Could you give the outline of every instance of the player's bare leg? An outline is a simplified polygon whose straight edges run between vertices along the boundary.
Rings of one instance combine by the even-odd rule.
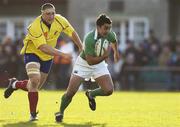
[[[95,97],[98,96],[108,96],[112,94],[113,92],[113,83],[110,75],[104,75],[95,79],[97,83],[97,84],[101,87],[93,90],[90,90],[86,91],[86,96],[88,97],[89,105],[89,106],[93,111],[96,110],[96,106]]]
[[[28,81],[30,80],[23,80],[19,81],[15,78],[10,78],[12,79],[9,79],[8,87],[7,88],[4,92],[4,96],[5,98],[9,98],[15,90],[22,89],[20,90],[28,91]],[[41,72],[41,79],[39,87],[39,89],[42,87],[45,82],[47,78],[48,74]]]
[[[61,100],[60,111],[55,114],[56,123],[57,122],[62,122],[63,117],[65,109],[67,108],[71,101],[73,96],[75,95],[78,90],[81,83],[84,79],[76,75],[72,74],[71,76],[67,90],[63,96],[62,96]]]
[[[8,87],[7,88],[4,92],[4,96],[5,98],[9,98],[15,90],[21,89],[25,91],[28,91],[27,87],[28,81],[29,80],[25,80],[19,81],[15,78],[10,78],[12,79],[9,79]]]
[[[90,94],[92,97],[101,96],[108,96],[112,94],[113,92],[113,83],[112,79],[110,75],[104,75],[95,79],[97,83],[100,87],[101,88],[96,89],[91,91]],[[99,91],[101,92],[98,92]]]
[[[31,117],[30,115],[30,121],[38,120],[37,119],[37,114],[36,109],[38,101],[38,89],[40,82],[41,78],[40,69],[40,64],[36,62],[31,62],[27,64],[26,65],[26,70],[29,78],[28,87],[28,94],[29,104]]]
[[[45,73],[41,72],[41,77],[40,84],[38,88],[40,90],[46,81],[48,76],[48,73]]]
[[[9,79],[8,87],[7,88],[4,92],[4,96],[5,98],[9,98],[15,90],[21,89],[25,91],[28,91],[28,81],[30,80],[25,80],[19,81],[15,78],[10,78],[12,79]],[[46,73],[41,72],[41,79],[40,84],[38,88],[40,90],[45,82],[47,78],[48,74]]]

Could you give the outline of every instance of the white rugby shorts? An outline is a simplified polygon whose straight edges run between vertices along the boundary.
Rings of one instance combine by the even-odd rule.
[[[110,75],[109,71],[107,67],[107,63],[106,65],[105,61],[102,61],[101,63],[94,65],[89,65],[84,59],[79,56],[78,56],[73,68],[72,74],[77,75],[83,78],[88,79],[92,78],[95,79],[101,76],[106,75]]]

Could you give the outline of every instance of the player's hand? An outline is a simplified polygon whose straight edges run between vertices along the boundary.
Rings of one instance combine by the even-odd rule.
[[[114,62],[116,63],[120,60],[120,56],[119,52],[115,52],[114,55]]]
[[[103,48],[104,52],[103,56],[105,59],[108,58],[110,51],[110,47],[106,48],[108,49]]]
[[[83,47],[82,46],[78,48],[80,49],[78,51],[80,54],[83,50]]]
[[[66,59],[72,59],[72,55],[67,53],[61,53],[61,56]]]

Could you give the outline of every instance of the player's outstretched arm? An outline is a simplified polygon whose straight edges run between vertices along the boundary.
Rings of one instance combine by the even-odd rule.
[[[60,51],[55,48],[52,47],[46,44],[44,44],[40,46],[39,49],[43,52],[49,55],[54,56],[61,56],[65,58],[71,58],[73,57],[69,54],[60,52]]]
[[[119,55],[118,47],[117,43],[113,43],[111,44],[114,54],[114,62],[118,62],[120,58],[120,53]]]
[[[72,37],[71,38],[76,45],[78,46],[79,50],[80,53],[83,49],[82,42],[79,37],[76,31],[75,30],[72,34]]]

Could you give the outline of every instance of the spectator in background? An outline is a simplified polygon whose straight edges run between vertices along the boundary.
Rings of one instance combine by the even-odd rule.
[[[67,85],[69,81],[71,72],[72,64],[73,60],[72,62],[72,59],[65,58],[61,56],[55,56],[54,61],[57,65],[58,63],[58,68],[56,69],[59,69],[55,71],[57,71],[57,83],[56,88],[59,89],[63,89],[67,88]],[[75,57],[75,52],[74,47],[71,41],[67,38],[64,39],[64,40],[60,42],[60,47],[59,49],[61,52],[68,53]],[[59,84],[60,82],[60,86]]]
[[[121,84],[121,89],[123,90],[127,90],[136,89],[137,86],[134,86],[138,84],[137,81],[138,77],[137,76],[137,71],[133,71],[132,68],[135,66],[137,66],[137,58],[136,54],[137,56],[137,51],[135,47],[134,48],[134,44],[133,41],[128,40],[127,43],[127,50],[126,48],[123,58],[124,56],[124,62],[122,66],[122,69],[119,75],[120,80]]]
[[[180,43],[177,43],[175,52],[172,54],[171,59],[170,65],[174,67],[180,67]],[[180,90],[180,70],[178,69],[174,69],[176,70],[172,71],[172,78],[175,84],[174,85],[170,85],[172,86],[168,89],[173,90]]]
[[[166,43],[162,45],[162,49],[159,56],[158,61],[158,66],[163,67],[168,67],[170,63],[170,61],[172,54],[170,47],[168,43]],[[166,89],[170,89],[168,88],[170,87],[172,83],[171,82],[171,71],[168,70],[167,72],[166,69],[164,74],[164,71],[158,71],[159,73],[158,72],[159,76],[159,79],[163,79],[163,85],[166,86]]]
[[[170,57],[171,59],[172,53],[170,47],[168,44],[169,43],[165,44],[162,46],[162,49],[158,59],[158,65],[163,66],[168,66],[170,62]]]
[[[160,43],[160,42],[157,38],[154,31],[151,29],[149,32],[149,37],[147,39],[146,38],[142,44],[144,48],[147,52],[147,54],[149,58],[149,64],[152,65],[157,65],[158,63],[158,56],[160,52],[160,46],[161,48]]]
[[[119,72],[120,74],[122,64],[123,62],[123,60],[122,59],[118,60],[120,61],[114,62],[113,51],[111,48],[109,57],[106,61],[108,65],[108,68],[112,77],[112,78],[114,85],[115,90],[116,89],[120,89]],[[120,56],[121,59],[121,53],[118,49]]]
[[[148,51],[148,57],[150,58],[149,65],[153,66],[157,66],[158,64],[158,59],[160,51],[160,46],[159,48],[158,44],[154,44],[156,43],[150,45],[150,49]]]
[[[137,53],[136,61],[138,66],[144,66],[148,64],[149,62],[149,57],[147,52],[144,47],[142,43],[140,43],[137,48],[137,51],[136,55]]]
[[[149,34],[149,39],[148,37],[147,42],[149,45],[156,44],[159,46],[160,46],[160,42],[156,36],[154,30],[152,29],[150,29]]]
[[[25,68],[21,67],[24,66],[24,59],[20,54],[21,49],[23,46],[23,40],[25,37],[25,33],[21,33],[21,37],[16,39],[14,45],[16,45],[17,55],[18,61],[17,59],[18,67],[17,65],[18,70],[17,75],[13,77],[17,77],[17,79],[24,80],[22,79],[27,79],[28,78],[26,72]]]
[[[6,72],[5,74],[6,68],[6,64],[8,61],[8,59],[4,54],[2,46],[2,43],[0,43],[0,87],[5,87],[6,81],[8,80],[8,76],[9,76]]]
[[[7,72],[9,76],[9,78],[12,78],[13,76],[17,76],[18,68],[17,69],[18,65],[18,58],[16,46],[14,44],[11,38],[12,37],[7,36],[3,39],[2,44],[2,50],[4,65],[3,71],[7,71]]]

